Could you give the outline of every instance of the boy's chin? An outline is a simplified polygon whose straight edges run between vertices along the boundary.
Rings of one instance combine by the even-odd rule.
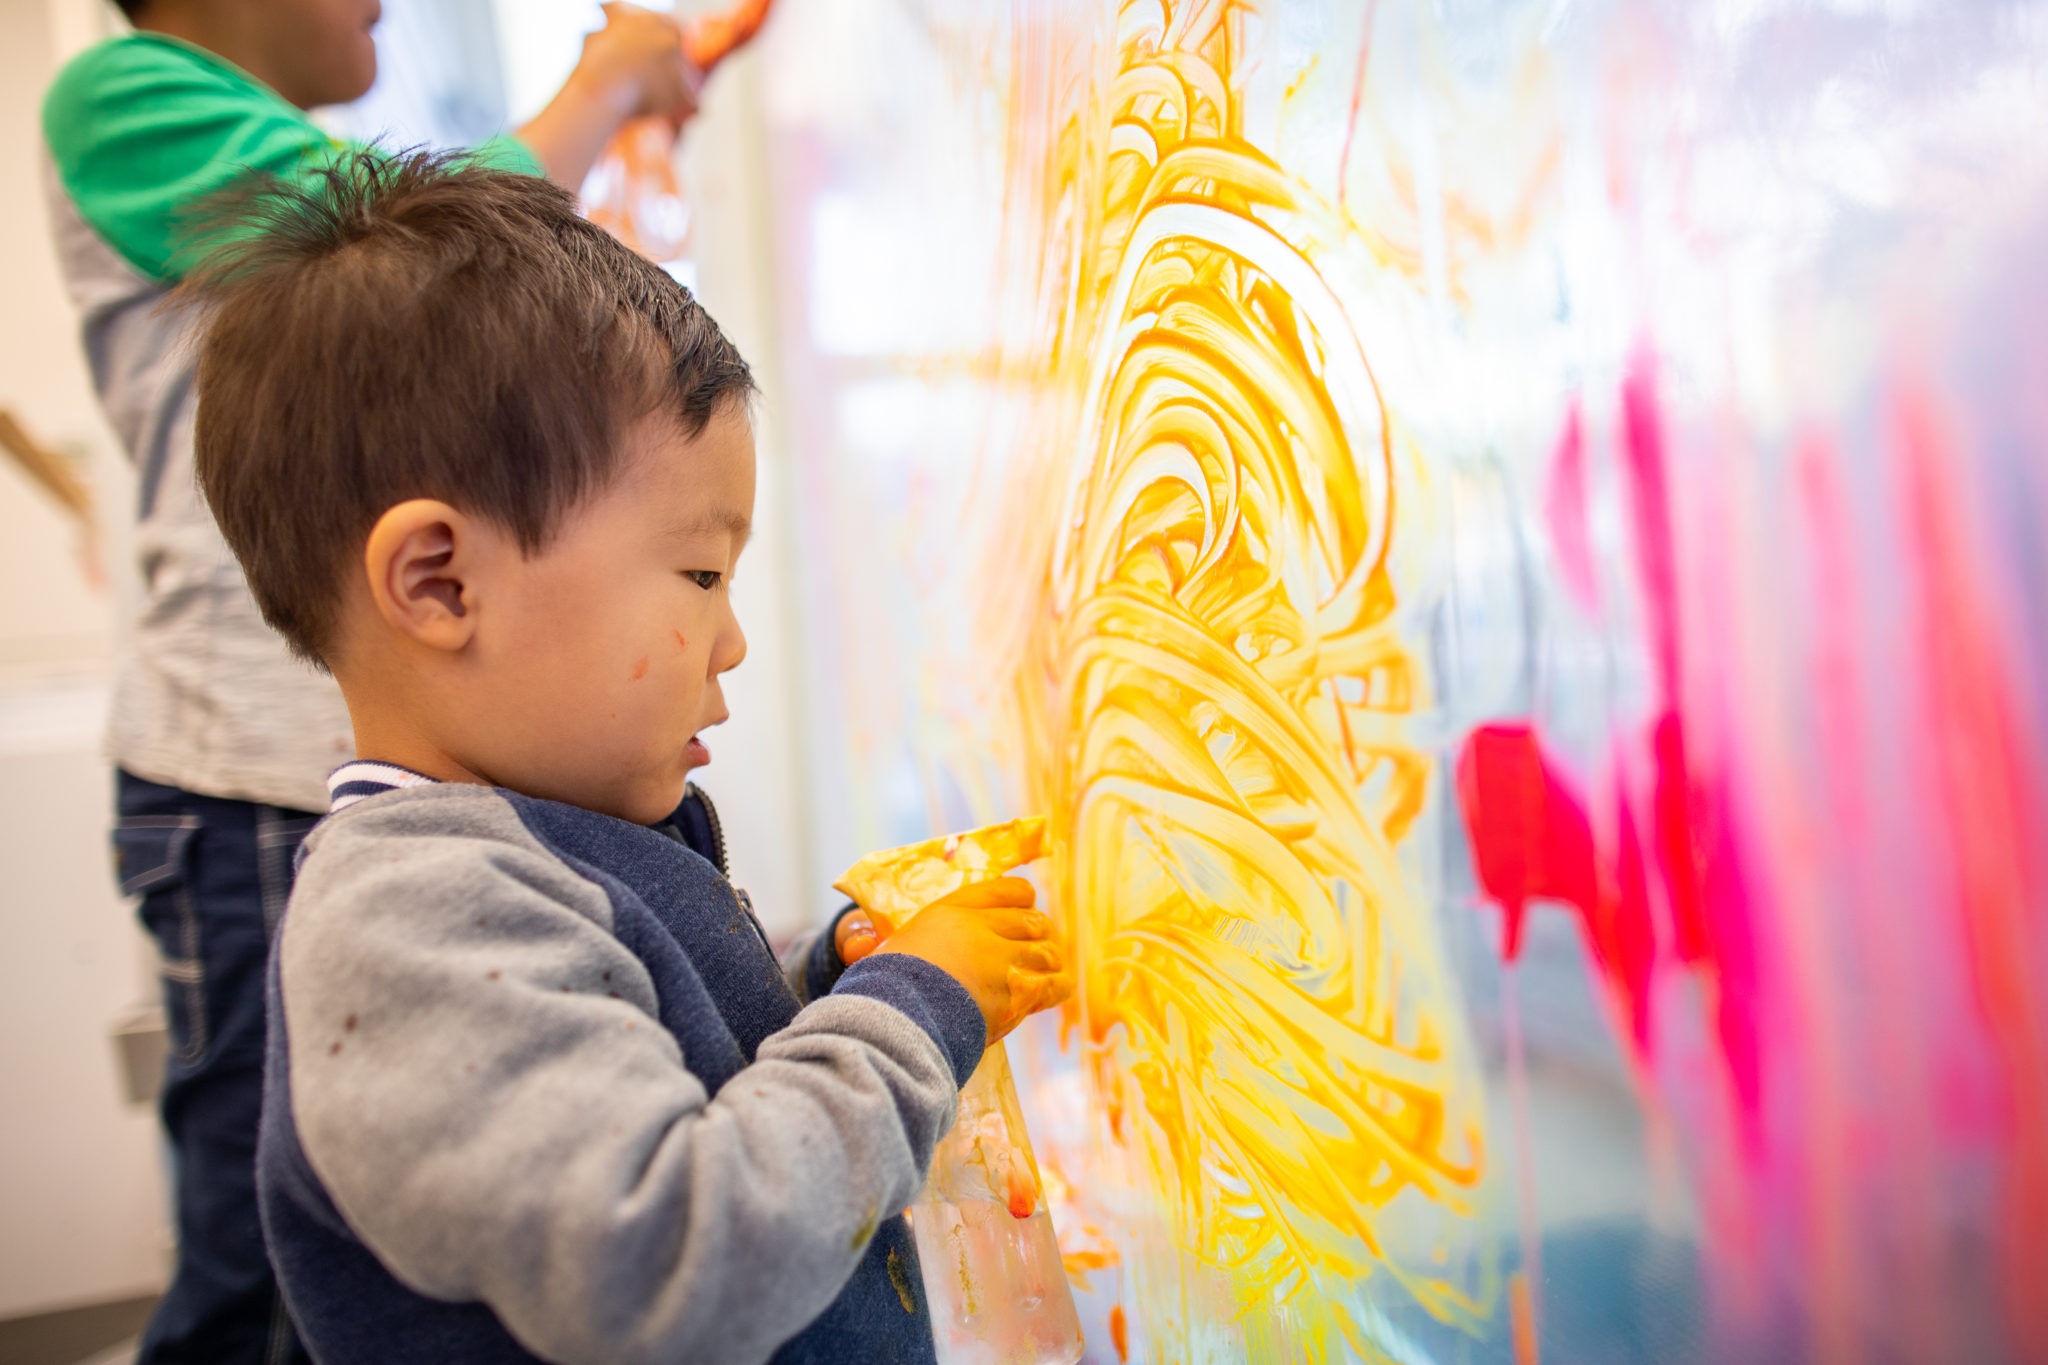
[[[601,812],[642,826],[653,826],[667,820],[681,803],[684,785],[678,781],[672,790],[665,788],[636,792]]]

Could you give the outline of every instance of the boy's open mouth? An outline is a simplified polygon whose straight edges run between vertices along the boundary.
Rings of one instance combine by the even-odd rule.
[[[699,736],[693,735],[688,742],[686,748],[687,759],[692,766],[702,766],[711,762],[711,752]]]

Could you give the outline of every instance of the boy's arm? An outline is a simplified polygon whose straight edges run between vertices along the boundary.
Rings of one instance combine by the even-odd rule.
[[[362,811],[330,830],[306,865],[278,949],[293,1117],[304,1154],[351,1228],[404,1284],[440,1300],[485,1302],[534,1353],[562,1362],[761,1361],[831,1304],[859,1261],[876,1224],[907,1206],[982,1049],[985,1027],[971,996],[942,970],[914,959],[879,960],[848,970],[834,994],[809,1006],[710,1099],[665,1028],[648,971],[611,933],[607,895],[535,845],[509,808],[478,792],[469,818],[481,837],[437,835],[406,827],[406,807]]]
[[[518,130],[519,137],[554,180],[572,190],[579,189],[613,134],[631,117],[660,114],[670,117],[678,127],[695,112],[703,73],[684,58],[681,35],[672,16],[621,4],[605,5],[606,25],[587,37],[579,61],[564,85],[542,110]]]
[[[290,181],[314,176],[348,151],[281,98],[205,51],[165,38],[134,38],[109,41],[89,50],[65,68],[44,99],[43,130],[60,181],[84,220],[144,276],[167,283],[180,277],[195,253],[183,247],[207,198],[252,170]],[[506,169],[543,174],[533,154],[514,139],[498,137],[474,153]]]
[[[823,928],[797,938],[783,954],[782,965],[785,981],[802,1005],[822,998],[832,990],[847,967],[838,950],[837,930],[847,915],[858,913],[859,906],[848,903]]]

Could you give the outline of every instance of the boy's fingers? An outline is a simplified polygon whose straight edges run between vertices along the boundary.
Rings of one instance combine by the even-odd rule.
[[[1064,955],[1056,945],[1048,942],[1033,942],[1015,952],[1011,965],[1016,969],[1054,975],[1064,969]]]
[[[835,930],[835,947],[842,963],[848,965],[871,953],[879,943],[879,936],[870,917],[864,911],[854,911],[841,916]]]
[[[963,886],[934,903],[980,909],[1029,907],[1035,903],[1035,889],[1030,882],[1018,877],[1000,877]]]
[[[1073,993],[1073,978],[1063,973],[1041,973],[1013,967],[1009,973],[1007,982],[1012,1006],[1019,1018],[1061,1004]]]
[[[1030,907],[1000,907],[983,913],[980,918],[984,926],[999,937],[1012,940],[1039,940],[1051,937],[1055,933],[1052,919],[1042,912]]]

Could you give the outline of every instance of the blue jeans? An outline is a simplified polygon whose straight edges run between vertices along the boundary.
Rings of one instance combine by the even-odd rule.
[[[162,1120],[172,1148],[178,1245],[176,1273],[145,1334],[137,1365],[279,1365],[310,1360],[294,1333],[265,1252],[258,1214],[254,1170],[265,1031],[264,984],[268,947],[291,888],[295,850],[318,817],[304,812],[195,794],[118,772],[114,841],[122,893],[141,896],[140,917],[160,947],[170,1049],[161,1099]]]

